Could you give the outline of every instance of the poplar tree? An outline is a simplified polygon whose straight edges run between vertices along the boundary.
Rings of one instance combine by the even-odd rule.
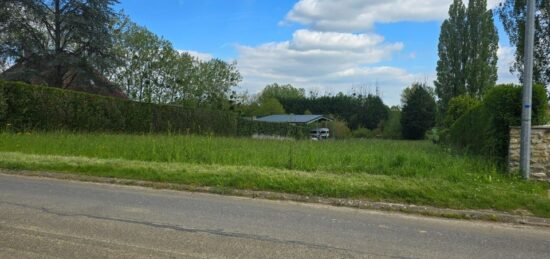
[[[436,93],[440,100],[440,109],[445,110],[448,102],[455,96],[466,94],[465,75],[465,66],[467,58],[466,51],[467,44],[465,39],[466,33],[466,8],[461,0],[454,0],[449,10],[449,18],[444,21],[441,27],[441,31],[440,35],[438,48],[439,60],[437,64],[437,79],[434,83]]]
[[[495,85],[498,78],[497,71],[498,33],[494,24],[493,13],[491,9],[487,10],[487,0],[470,0],[467,9],[467,26],[466,47],[467,59],[465,73],[466,84],[468,94],[474,97],[481,98],[487,88]]]
[[[498,35],[494,22],[492,10],[487,10],[487,0],[470,0],[467,9],[461,0],[454,0],[449,9],[449,18],[442,23],[438,49],[439,59],[437,66],[437,79],[434,83],[436,88],[436,93],[439,98],[440,111],[444,113],[450,100],[454,97],[462,95],[468,95],[479,98],[483,95],[486,89],[494,85],[497,80],[497,67]]]

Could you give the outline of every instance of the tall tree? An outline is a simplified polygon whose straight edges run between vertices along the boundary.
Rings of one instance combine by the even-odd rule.
[[[467,30],[466,17],[466,7],[461,0],[454,0],[449,9],[449,18],[444,21],[441,27],[438,48],[439,60],[437,64],[437,79],[434,83],[436,93],[440,100],[440,107],[444,112],[448,103],[454,96],[462,95],[466,93],[465,69],[467,58],[467,47],[466,34]]]
[[[488,88],[495,85],[498,78],[497,71],[497,59],[498,43],[499,39],[497,30],[494,24],[493,13],[491,9],[487,10],[487,0],[470,0],[467,9],[467,28],[466,45],[467,61],[465,70],[467,91],[469,95],[480,98]]]
[[[426,131],[433,127],[435,125],[436,105],[434,97],[430,88],[424,84],[416,83],[410,87],[408,91],[405,91],[402,100],[404,100],[401,118],[402,136],[407,139],[420,139],[424,138]]]
[[[115,14],[111,7],[119,0],[14,0],[10,1],[2,1],[2,12],[0,18],[4,20],[0,28],[0,45],[2,49],[1,56],[5,59],[12,59],[18,64],[21,71],[39,78],[47,84],[60,87],[71,83],[74,79],[77,72],[93,73],[91,70],[104,68],[110,64],[107,53],[111,49],[112,41],[109,26]]]
[[[499,5],[498,14],[509,37],[511,44],[516,47],[515,54],[515,61],[510,70],[513,73],[517,73],[519,77],[522,81],[524,61],[525,25],[526,20],[527,0],[506,0]],[[536,6],[537,10],[535,14],[535,39],[537,39],[534,43],[534,61],[533,78],[534,82],[549,86],[550,84],[550,0],[536,0]]]
[[[439,98],[441,112],[445,113],[449,101],[454,97],[466,94],[479,98],[483,95],[486,89],[494,85],[497,80],[497,66],[498,34],[494,23],[492,10],[487,10],[487,0],[469,0],[467,9],[461,0],[454,0],[449,9],[449,18],[442,23],[438,49],[439,57],[437,68],[437,79],[434,83],[436,87],[436,93]]]

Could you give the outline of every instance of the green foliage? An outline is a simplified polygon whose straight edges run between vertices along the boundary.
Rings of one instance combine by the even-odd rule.
[[[216,110],[202,109],[193,109],[172,105],[161,105],[124,100],[47,87],[29,85],[22,83],[0,81],[0,128],[4,128],[9,124],[11,129],[18,132],[63,130],[72,131],[96,132],[139,133],[154,133],[158,132],[188,134],[212,134],[228,136],[249,136],[256,134],[276,135],[302,138],[308,136],[308,129],[284,124],[268,123],[239,119],[235,113]]]
[[[0,55],[17,61],[28,61],[30,56],[47,63],[47,67],[55,67],[55,70],[48,70],[48,74],[44,76],[43,71],[33,71],[29,68],[25,72],[32,74],[39,74],[48,85],[62,87],[70,74],[76,70],[85,69],[90,65],[102,69],[110,66],[112,60],[109,54],[112,44],[112,36],[109,29],[110,22],[116,15],[111,7],[119,2],[115,0],[89,0],[85,1],[73,0],[37,0],[33,1],[2,1],[2,9],[7,11],[0,18],[4,20],[1,26],[0,35],[0,45],[2,49]],[[27,63],[22,63],[24,67]]]
[[[29,131],[40,130],[44,131],[59,130],[93,132],[97,131],[134,133],[163,132],[205,134],[235,135],[237,130],[236,115],[226,112],[201,109],[188,109],[176,106],[166,105],[157,105],[130,101],[47,87],[33,86],[20,83],[6,82],[0,82],[3,86],[3,93],[7,100],[7,110],[6,115],[0,123],[1,125],[11,124],[14,131]]]
[[[218,109],[227,109],[230,90],[240,82],[242,78],[236,67],[236,63],[227,63],[218,59],[214,59],[207,61],[201,61],[187,53],[181,53],[174,49],[171,43],[164,39],[159,37],[147,29],[130,21],[127,17],[123,17],[115,25],[113,32],[115,41],[113,53],[117,56],[120,63],[113,69],[109,71],[109,77],[120,86],[130,99],[142,102],[165,104],[181,104],[191,107],[206,107]]]
[[[373,95],[345,95],[341,93],[334,96],[327,96],[303,98],[299,99],[282,99],[280,100],[287,113],[302,114],[306,111],[317,114],[333,115],[346,121],[350,128],[355,129],[362,127],[371,129],[375,129],[380,122],[388,119],[389,109],[382,101],[380,97]]]
[[[510,70],[517,73],[522,81],[523,72],[525,35],[525,21],[527,6],[527,0],[507,0],[500,3],[497,12],[512,45],[515,46],[515,61]],[[535,25],[535,32],[534,53],[533,81],[545,85],[550,85],[550,1],[546,0],[536,0]]]
[[[465,72],[465,65],[467,58],[466,51],[467,47],[466,34],[466,8],[462,0],[454,0],[449,9],[449,18],[445,20],[441,26],[441,30],[439,38],[438,51],[439,59],[437,65],[437,79],[434,83],[436,93],[440,100],[440,108],[445,111],[448,103],[452,98],[466,93]]]
[[[449,142],[455,146],[473,153],[485,156],[503,165],[507,161],[509,140],[509,131],[511,126],[519,126],[521,122],[522,98],[522,87],[515,85],[510,84],[497,86],[488,91],[482,103],[468,111],[453,124],[449,133]],[[537,85],[533,88],[532,115],[532,121],[533,125],[539,125],[545,123],[547,103],[547,95],[546,90],[543,86]]]
[[[388,120],[386,120],[383,124],[383,129],[382,134],[384,138],[389,139],[400,139],[402,138],[401,117],[401,111],[398,109],[392,109],[391,111],[390,109]]]
[[[0,168],[23,170],[51,171],[94,176],[234,189],[270,191],[322,197],[363,199],[461,209],[488,209],[512,212],[519,210],[527,210],[538,216],[550,217],[550,206],[547,195],[548,184],[532,181],[524,181],[518,177],[498,173],[493,163],[478,157],[460,156],[447,152],[440,146],[425,142],[374,140],[311,141],[277,141],[203,136],[171,135],[75,134],[65,133],[0,134]],[[291,156],[293,169],[287,170]],[[290,146],[294,147],[292,152],[288,152]]]
[[[370,138],[374,138],[376,137],[375,132],[366,128],[359,128],[357,129],[352,131],[352,134],[353,138],[358,138],[363,139],[363,138],[367,139]]]
[[[431,129],[435,124],[436,103],[430,89],[425,84],[415,83],[405,93],[410,93],[404,100],[403,108],[401,118],[402,136],[405,138],[414,140],[423,139],[427,130]]]
[[[480,101],[468,95],[459,96],[452,98],[449,102],[448,109],[445,115],[444,124],[445,128],[450,128],[456,120],[462,116],[466,113],[471,109],[479,105]]]
[[[345,122],[346,121],[336,120],[332,120],[334,121],[329,121],[327,126],[330,130],[331,139],[333,137],[337,139],[346,139],[351,137],[352,133]]]
[[[469,0],[467,11],[467,55],[468,57],[465,68],[466,76],[466,85],[469,95],[476,97],[481,98],[488,89],[495,85],[498,77],[497,72],[497,55],[499,38],[496,26],[494,24],[493,13],[491,9],[487,9],[487,0]]]
[[[497,78],[497,64],[498,34],[494,23],[492,10],[487,10],[487,0],[469,0],[467,9],[461,0],[454,0],[449,10],[449,18],[442,24],[438,47],[439,59],[437,66],[437,80],[434,82],[439,99],[440,109],[442,113],[446,112],[449,101],[454,97],[467,94],[480,99],[487,89],[495,85]]]
[[[300,89],[296,88],[289,84],[285,85],[280,85],[276,83],[268,85],[263,89],[258,98],[258,102],[263,102],[271,98],[275,98],[279,100],[286,99],[301,99],[305,98],[305,90],[301,88]]]
[[[285,110],[280,102],[275,98],[269,98],[267,99],[262,99],[262,100],[258,107],[256,111],[254,111],[254,115],[262,116],[280,114],[285,114]]]
[[[388,119],[389,113],[389,108],[383,103],[382,99],[378,96],[373,95],[369,95],[364,99],[361,111],[357,115],[357,117],[359,124],[371,130],[376,129],[382,121]]]

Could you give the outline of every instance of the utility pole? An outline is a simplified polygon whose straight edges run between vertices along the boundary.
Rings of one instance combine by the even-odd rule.
[[[531,124],[532,102],[532,88],[533,66],[534,42],[535,3],[535,0],[528,0],[527,11],[527,17],[525,35],[524,63],[523,86],[522,118],[521,129],[521,141],[520,160],[520,164],[522,175],[525,179],[529,179],[530,173],[530,160],[531,138]]]

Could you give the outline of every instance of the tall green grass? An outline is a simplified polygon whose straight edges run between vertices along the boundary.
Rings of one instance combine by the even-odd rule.
[[[337,173],[362,173],[386,175],[438,177],[468,172],[473,173],[495,173],[496,169],[493,164],[479,159],[456,156],[445,152],[438,146],[425,142],[373,140],[324,141],[320,142],[306,141],[287,141],[257,140],[245,138],[233,138],[194,136],[144,135],[76,134],[56,133],[34,134],[12,134],[2,133],[0,137],[0,151],[13,151],[34,154],[60,155],[115,159],[219,165],[241,165],[293,169],[308,171],[325,171]]]
[[[479,158],[456,155],[428,142],[389,141],[381,140],[359,140],[318,142],[306,141],[282,141],[196,136],[141,135],[76,134],[58,133],[20,134],[0,133],[0,168],[56,171],[91,175],[231,188],[275,191],[308,195],[343,198],[363,198],[380,201],[401,202],[452,208],[493,209],[505,211],[526,210],[538,216],[550,217],[550,201],[547,197],[548,184],[524,181],[513,175],[498,173],[495,164]]]

